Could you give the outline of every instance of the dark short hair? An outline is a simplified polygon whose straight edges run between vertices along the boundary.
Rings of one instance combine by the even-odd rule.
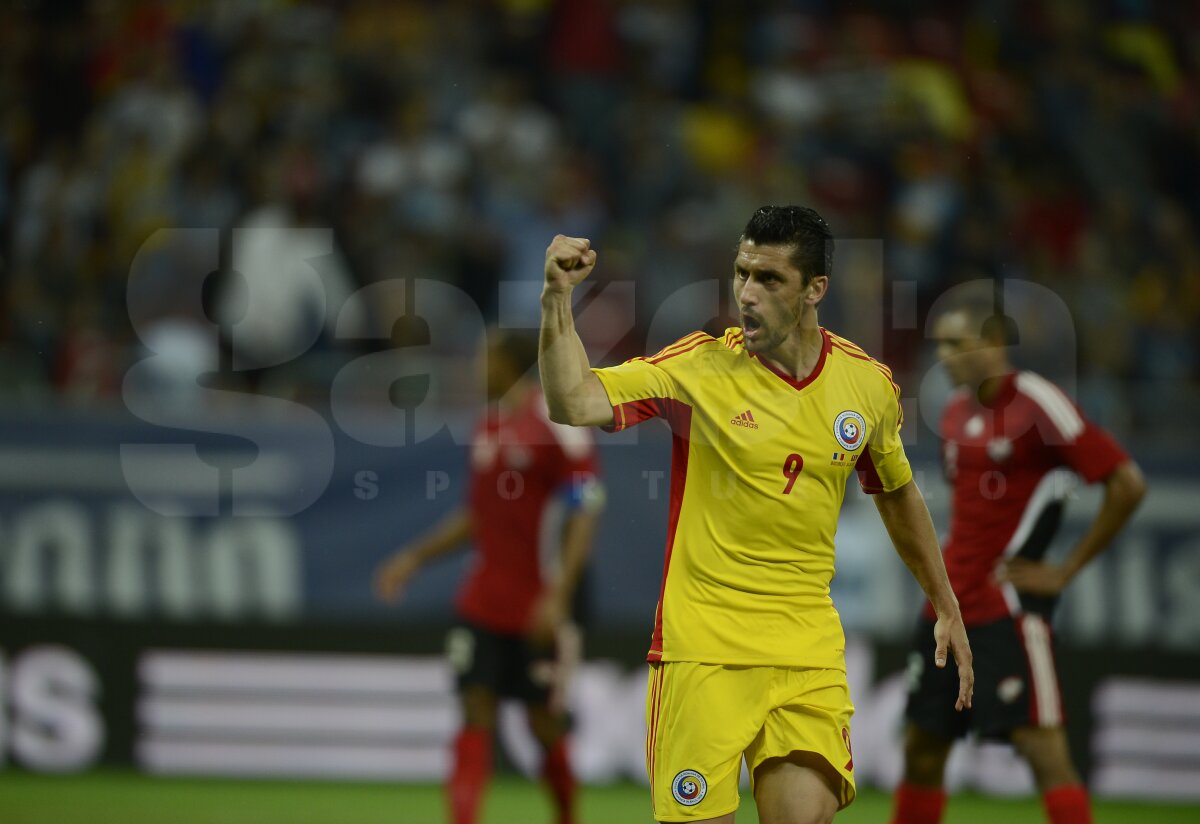
[[[806,284],[812,277],[831,276],[834,247],[833,236],[826,221],[813,209],[801,206],[790,205],[786,206],[763,206],[753,214],[739,238],[739,247],[742,241],[750,241],[758,245],[792,246],[792,250],[789,259],[801,273]]]
[[[1008,345],[1015,344],[1017,336],[1015,320],[1003,312],[1002,305],[996,293],[996,287],[991,281],[979,281],[955,287],[956,293],[947,305],[938,312],[939,317],[961,312],[966,318],[970,327],[978,332],[980,338],[995,341]]]
[[[517,375],[523,375],[535,368],[538,362],[539,346],[539,332],[535,330],[492,327],[489,331],[489,343],[506,357]]]

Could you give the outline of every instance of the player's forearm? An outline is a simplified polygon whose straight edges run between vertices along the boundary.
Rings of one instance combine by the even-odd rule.
[[[469,510],[464,506],[452,511],[430,531],[420,538],[409,550],[416,559],[423,563],[451,552],[470,539],[473,531],[473,521]]]
[[[547,288],[542,294],[542,317],[539,342],[539,368],[543,390],[551,421],[573,425],[604,425],[612,422],[612,412],[602,385],[591,371],[587,355],[575,327],[571,303],[571,291]]]
[[[561,570],[555,585],[555,590],[564,605],[568,606],[575,593],[590,555],[597,526],[599,513],[594,511],[577,511],[568,517],[563,529],[563,545]]]
[[[1137,464],[1130,460],[1117,468],[1105,481],[1105,491],[1101,507],[1089,529],[1063,564],[1068,580],[1072,578],[1107,547],[1115,536],[1126,524],[1144,497],[1146,490],[1146,483]]]
[[[926,594],[940,618],[959,617],[959,606],[949,581],[933,524],[923,497],[913,480],[900,489],[872,496],[896,551]]]

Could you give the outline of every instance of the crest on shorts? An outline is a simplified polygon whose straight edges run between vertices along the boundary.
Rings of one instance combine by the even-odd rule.
[[[694,770],[683,770],[676,775],[672,781],[671,787],[673,797],[679,804],[690,807],[700,803],[706,795],[707,789],[706,781],[700,773]]]
[[[840,445],[848,451],[852,452],[857,450],[862,445],[866,430],[865,418],[859,413],[852,410],[847,410],[840,413],[836,418],[834,424],[834,435]]]

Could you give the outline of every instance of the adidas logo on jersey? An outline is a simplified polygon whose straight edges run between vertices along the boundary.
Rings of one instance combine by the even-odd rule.
[[[759,424],[754,419],[751,411],[747,410],[739,415],[732,418],[730,422],[735,426],[739,426],[751,429],[759,429]]]

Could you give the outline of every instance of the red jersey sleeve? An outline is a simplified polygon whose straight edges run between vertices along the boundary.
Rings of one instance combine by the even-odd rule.
[[[1017,376],[1017,384],[1020,391],[1032,399],[1036,408],[1037,426],[1045,444],[1055,452],[1063,464],[1075,471],[1088,483],[1095,483],[1105,478],[1130,457],[1106,430],[1087,419],[1069,397],[1049,381],[1033,373],[1023,372]]]
[[[1057,451],[1064,463],[1069,466],[1088,483],[1095,483],[1105,478],[1130,458],[1126,452],[1106,430],[1085,419],[1083,432],[1074,440],[1058,446]]]

